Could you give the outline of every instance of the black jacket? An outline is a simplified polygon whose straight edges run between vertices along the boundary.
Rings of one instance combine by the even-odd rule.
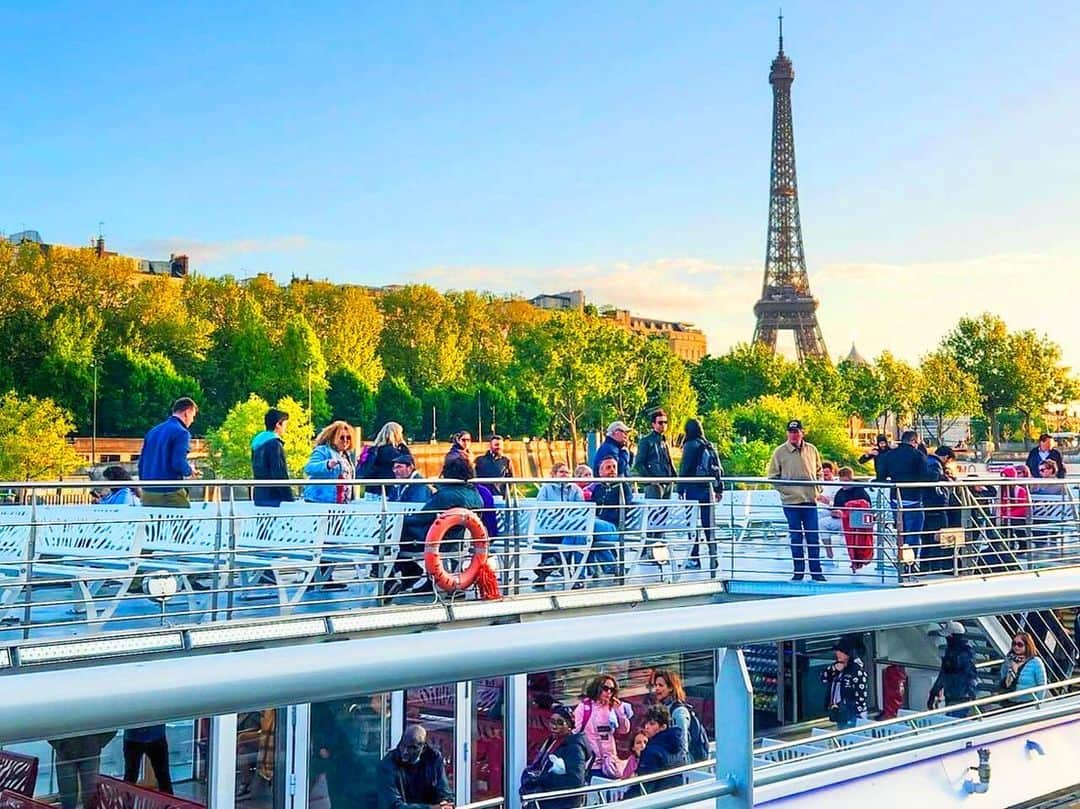
[[[399,445],[385,444],[376,447],[372,445],[368,451],[374,453],[374,458],[365,465],[358,476],[367,479],[393,479],[393,461],[397,456],[411,454],[407,444],[403,443]]]
[[[665,437],[653,430],[641,439],[638,444],[633,470],[636,475],[643,477],[675,477],[675,471],[670,455],[670,451]]]
[[[475,465],[476,478],[508,478],[513,477],[513,469],[511,460],[507,455],[493,456],[490,450],[477,459]],[[496,484],[492,486],[501,496],[506,497],[505,486]]]
[[[521,777],[521,795],[582,787],[587,783],[588,765],[592,757],[582,733],[570,733],[556,748],[552,736],[544,742],[533,761]],[[586,799],[583,795],[577,797],[557,798],[539,802],[540,809],[576,809],[584,805]],[[565,767],[565,774],[553,773],[548,754],[552,754],[563,760]]]
[[[946,646],[939,673],[929,692],[927,703],[927,710],[933,709],[933,703],[939,691],[944,691],[945,705],[951,705],[975,699],[978,676],[971,644],[964,635],[950,635],[946,641]]]
[[[878,467],[877,481],[890,481],[900,483],[936,481],[936,473],[930,469],[927,456],[909,444],[901,444],[892,449],[881,458]],[[907,489],[902,491],[901,496],[905,501],[922,500],[920,490]]]
[[[426,809],[443,801],[454,802],[454,793],[450,790],[443,760],[439,752],[426,745],[421,752],[419,761],[412,767],[401,763],[397,749],[393,750],[381,760],[378,770],[378,809]]]
[[[682,455],[678,472],[678,477],[694,477],[702,455],[708,445],[707,440],[694,438],[685,442],[682,449]],[[713,485],[708,483],[695,484],[687,483],[681,483],[677,485],[678,493],[687,499],[708,502],[712,499],[713,491]]]
[[[602,478],[594,485],[591,494],[591,501],[597,506],[596,517],[609,522],[619,528],[625,523],[627,510],[625,506],[631,504],[633,495],[629,484],[624,482],[617,482],[618,479]]]
[[[424,540],[431,525],[441,513],[451,508],[460,507],[476,512],[478,516],[484,505],[480,495],[473,484],[463,482],[437,485],[435,492],[419,511],[407,514],[404,519],[402,542],[402,550],[409,552],[417,552],[423,549]],[[459,527],[449,530],[444,538],[443,555],[454,552],[456,541],[464,537],[465,528]]]
[[[261,480],[285,480],[289,479],[283,440],[273,431],[264,431],[255,436],[252,442],[252,462],[253,478]],[[292,489],[287,486],[253,487],[253,499],[256,506],[279,506],[281,502],[291,502],[295,499]]]
[[[633,461],[633,457],[627,446],[618,444],[612,436],[607,436],[597,449],[592,462],[593,471],[594,475],[599,476],[599,470],[601,462],[608,457],[616,458],[618,466],[617,474],[621,477],[627,476]]]
[[[865,669],[858,658],[852,657],[845,668],[839,672],[831,665],[821,671],[821,679],[825,687],[825,708],[827,713],[833,706],[833,682],[839,680],[839,701],[834,704],[845,704],[855,716],[865,716],[868,705],[868,681]]]
[[[1039,470],[1039,464],[1041,460],[1039,456],[1039,449],[1037,445],[1028,453],[1026,464],[1033,478],[1037,478],[1041,477]],[[1066,470],[1062,455],[1058,449],[1052,448],[1048,454],[1048,459],[1054,460],[1057,465],[1057,469],[1056,478],[1062,478],[1066,477]]]
[[[678,727],[670,726],[650,738],[640,757],[636,775],[646,775],[678,767],[688,763],[682,742],[681,732]],[[681,773],[645,783],[645,793],[651,793],[680,786],[684,783],[684,777]]]

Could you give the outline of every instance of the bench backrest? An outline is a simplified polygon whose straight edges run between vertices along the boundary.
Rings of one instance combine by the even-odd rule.
[[[139,519],[145,520],[143,549],[161,553],[204,555],[215,551],[218,540],[218,509],[215,503],[196,503],[189,509],[157,507],[145,507],[137,509]],[[223,524],[222,545],[227,546],[227,524]]]
[[[236,530],[236,548],[244,550],[270,552],[313,552],[323,544],[326,535],[327,517],[309,514],[296,514],[271,507],[255,509],[252,516],[237,519]]]
[[[96,796],[97,809],[205,809],[204,805],[155,790],[142,787],[109,776],[99,775]]]
[[[529,513],[529,527],[526,533],[534,537],[555,536],[591,536],[594,530],[596,507],[591,503],[564,503],[550,502],[541,504]]]
[[[675,531],[696,529],[698,525],[699,503],[695,501],[672,500],[668,499],[662,500],[651,499],[644,501],[642,510],[647,516],[646,530]]]
[[[35,553],[38,557],[44,554],[71,559],[134,559],[138,556],[143,536],[143,526],[138,520],[138,513],[134,506],[40,506],[37,510],[38,525]]]
[[[1071,505],[1066,498],[1063,490],[1061,494],[1031,494],[1032,510],[1031,514],[1032,520],[1046,522],[1057,522],[1070,520],[1072,516],[1072,510]]]
[[[25,562],[29,546],[31,515],[31,507],[19,506],[0,508],[0,562]]]
[[[6,790],[30,797],[34,794],[38,771],[39,761],[37,757],[9,751],[0,751],[0,789]]]
[[[0,809],[55,809],[54,805],[37,801],[32,798],[10,790],[5,789],[0,791]]]

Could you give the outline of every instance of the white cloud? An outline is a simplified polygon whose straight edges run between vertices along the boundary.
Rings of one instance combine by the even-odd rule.
[[[240,255],[259,253],[298,251],[305,248],[311,243],[307,237],[296,235],[287,235],[265,239],[252,238],[215,242],[209,242],[179,237],[171,237],[143,240],[135,245],[135,253],[148,258],[158,258],[173,254],[187,254],[195,265],[209,264]]]
[[[1040,254],[1003,254],[960,260],[896,264],[874,263],[835,263],[811,269],[811,286],[821,303],[818,316],[831,353],[838,357],[845,355],[855,334],[860,351],[869,357],[885,349],[912,361],[933,348],[960,317],[988,311],[1001,315],[1012,328],[1032,328],[1061,343],[1067,362],[1080,367],[1080,338],[1070,326],[1072,302],[1080,299],[1080,261],[1074,258]],[[706,332],[711,353],[721,353],[734,343],[749,341],[754,330],[753,305],[759,296],[763,269],[761,265],[732,265],[695,257],[542,267],[439,266],[416,272],[408,280],[448,288],[475,288],[527,296],[580,288],[595,304],[608,304],[657,318],[693,322]]]

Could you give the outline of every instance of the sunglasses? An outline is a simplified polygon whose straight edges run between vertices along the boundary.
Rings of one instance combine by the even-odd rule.
[[[568,726],[568,722],[564,719],[560,717],[552,717],[549,721],[550,726]]]
[[[614,692],[616,689],[614,685],[606,684],[601,686],[602,691]]]
[[[340,440],[351,443],[351,435],[342,433],[337,436]]]
[[[1022,640],[1014,640],[1012,644],[1013,648],[1026,648],[1026,642]]]

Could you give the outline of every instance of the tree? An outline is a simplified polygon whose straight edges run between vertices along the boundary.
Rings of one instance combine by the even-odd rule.
[[[328,282],[293,279],[288,288],[288,299],[293,310],[303,314],[319,336],[327,365],[331,372],[344,368],[350,370],[372,391],[376,389],[384,373],[383,363],[378,353],[384,319],[373,296],[368,290],[354,286],[333,285]]]
[[[208,431],[207,438],[214,470],[219,477],[231,479],[246,479],[252,476],[251,454],[253,438],[265,429],[264,417],[270,405],[261,397],[253,393],[247,400],[238,403],[230,409],[219,427]],[[301,477],[303,468],[311,453],[312,427],[310,417],[304,406],[290,397],[284,397],[275,404],[276,408],[290,414],[284,441],[287,465],[291,476]]]
[[[407,437],[412,438],[419,435],[423,425],[421,400],[411,391],[405,380],[400,377],[387,375],[380,383],[375,402],[376,424],[380,425],[388,421],[395,421],[401,424]]]
[[[886,412],[895,413],[898,431],[903,423],[912,423],[922,392],[922,381],[917,370],[902,360],[897,359],[888,351],[884,351],[877,359],[874,366]]]
[[[800,363],[789,363],[782,378],[781,389],[786,396],[796,396],[809,402],[819,402],[835,407],[841,407],[849,400],[850,392],[847,379],[827,357],[807,357]]]
[[[884,429],[879,420],[887,413],[888,405],[879,377],[871,365],[844,360],[837,365],[837,372],[844,381],[844,388],[847,393],[847,400],[841,405],[846,415],[859,417],[864,423],[875,423],[879,430]]]
[[[1030,330],[1010,334],[1009,345],[1017,383],[1015,407],[1023,417],[1024,437],[1025,443],[1033,436],[1032,421],[1044,413],[1048,403],[1068,401],[1076,395],[1077,386],[1069,374],[1069,370],[1061,365],[1061,349],[1055,342]]]
[[[310,403],[314,420],[318,423],[329,421],[330,409],[326,400],[328,384],[326,380],[327,367],[319,339],[313,328],[302,314],[297,313],[288,316],[283,332],[273,354],[275,362],[267,374],[268,378],[264,391],[269,398],[275,399],[288,396]]]
[[[384,318],[379,351],[388,374],[409,380],[419,390],[447,386],[457,386],[465,380],[466,354],[462,349],[460,333],[455,308],[433,287],[421,285],[412,285],[386,292],[378,301]]]
[[[375,392],[367,385],[358,372],[349,367],[342,366],[331,372],[328,378],[329,386],[327,397],[331,420],[344,420],[361,427],[365,434],[371,434],[375,428]]]
[[[791,363],[761,344],[739,344],[730,349],[728,353],[719,357],[705,357],[691,370],[691,381],[696,390],[701,409],[706,412],[719,408],[731,407],[765,395],[780,393]]]
[[[979,405],[977,384],[972,376],[960,368],[953,356],[946,351],[938,350],[927,355],[922,359],[919,371],[923,381],[921,394],[916,406],[919,412],[934,419],[935,423],[934,443],[941,443],[945,430],[955,422],[956,418],[978,412]],[[945,420],[951,420],[948,425]]]
[[[846,464],[856,463],[858,451],[848,435],[845,416],[837,409],[818,403],[810,403],[795,397],[766,396],[731,409],[731,415],[734,432],[747,441],[761,441],[771,449],[786,441],[786,423],[792,419],[799,419],[803,423],[808,440],[818,448],[823,458]]]
[[[953,359],[959,368],[973,377],[977,383],[980,406],[990,425],[991,441],[1000,441],[998,417],[1001,410],[1015,405],[1019,395],[1019,381],[1016,366],[1011,355],[1012,350],[1006,325],[1000,317],[985,313],[977,318],[961,318],[956,327],[944,337],[942,347]]]
[[[69,413],[56,405],[51,399],[19,395],[12,390],[0,397],[0,479],[13,480],[53,479],[72,472],[84,463],[66,438],[75,428]]]
[[[168,414],[171,404],[181,396],[189,396],[202,406],[205,400],[196,380],[178,373],[167,356],[156,353],[145,355],[126,347],[120,347],[109,352],[102,361],[99,374],[98,432],[103,435],[136,437],[141,436]]]

